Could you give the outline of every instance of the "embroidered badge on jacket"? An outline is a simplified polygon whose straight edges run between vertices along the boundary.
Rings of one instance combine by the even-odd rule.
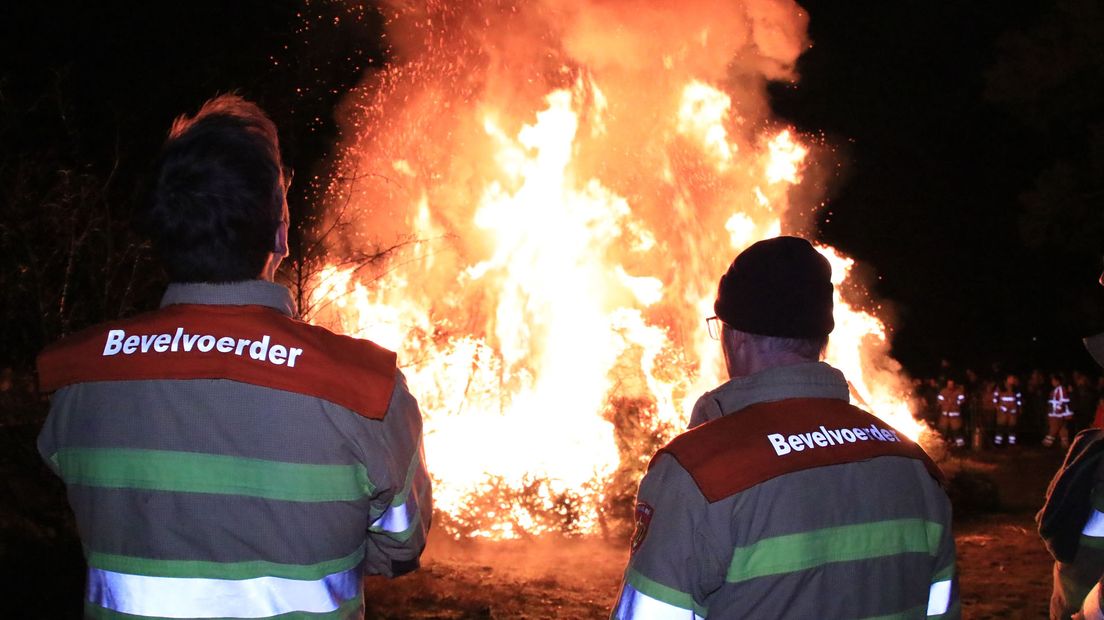
[[[631,542],[631,547],[630,554],[635,553],[646,537],[650,522],[654,513],[654,509],[648,504],[644,502],[640,502],[636,505],[635,514],[635,522],[634,533]]]

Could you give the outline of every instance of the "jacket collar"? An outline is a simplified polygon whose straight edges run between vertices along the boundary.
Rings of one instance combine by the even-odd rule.
[[[296,317],[295,307],[289,290],[285,286],[262,280],[250,280],[230,283],[170,283],[161,301],[161,307],[178,304],[223,305],[259,305],[274,309],[289,317]]]
[[[795,398],[829,398],[849,402],[849,386],[842,372],[823,362],[809,362],[771,368],[748,376],[729,380],[706,395],[715,400],[722,414],[728,414],[758,403]]]

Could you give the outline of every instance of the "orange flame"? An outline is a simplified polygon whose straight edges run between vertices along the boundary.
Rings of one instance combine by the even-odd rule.
[[[328,196],[331,218],[345,217],[342,236],[327,241],[336,257],[370,239],[411,234],[417,241],[371,277],[334,260],[312,282],[313,319],[396,349],[426,420],[426,451],[439,509],[462,521],[478,498],[496,489],[534,497],[489,508],[466,531],[475,536],[514,537],[551,528],[534,513],[532,501],[551,508],[571,493],[576,531],[594,531],[603,497],[602,484],[620,465],[614,427],[602,414],[616,396],[643,399],[654,405],[654,427],[669,434],[682,428],[697,395],[721,382],[721,352],[705,331],[718,278],[737,252],[759,239],[779,234],[811,152],[793,130],[771,123],[764,101],[763,79],[784,79],[804,44],[805,15],[790,1],[695,2],[702,14],[647,5],[574,0],[523,7],[483,3],[396,9],[391,20],[396,32],[406,33],[408,59],[383,72],[361,99],[351,98],[349,135]],[[898,369],[888,357],[884,324],[837,298],[836,325],[828,356],[852,380],[857,397],[913,437],[919,432],[904,404]],[[852,263],[833,249],[822,247],[842,288]],[[723,68],[731,59],[745,79],[722,82]],[[712,15],[731,19],[718,27]],[[610,32],[609,19],[624,26]]]

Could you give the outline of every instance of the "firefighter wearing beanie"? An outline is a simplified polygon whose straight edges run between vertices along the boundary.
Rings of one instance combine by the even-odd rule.
[[[707,319],[721,346],[730,380],[699,398],[693,410],[689,429],[656,453],[638,490],[630,558],[612,618],[858,618],[862,617],[959,618],[960,614],[950,502],[942,488],[942,473],[917,445],[877,417],[850,405],[848,383],[841,372],[820,360],[834,326],[831,266],[807,241],[793,236],[759,241],[737,256],[719,283],[714,316]]]

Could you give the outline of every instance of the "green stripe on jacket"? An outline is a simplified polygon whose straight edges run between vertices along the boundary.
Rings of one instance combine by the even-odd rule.
[[[629,569],[625,577],[625,581],[638,591],[652,598],[672,606],[692,611],[699,616],[704,617],[708,616],[708,609],[696,602],[691,594],[666,586],[647,577],[635,569]]]
[[[371,495],[375,490],[362,464],[344,465],[303,464],[191,452],[116,448],[68,448],[58,452],[56,457],[65,483],[95,487],[234,495],[300,502],[354,501]]]
[[[811,531],[768,538],[748,546],[736,548],[727,575],[727,581],[735,583],[761,577],[805,570],[831,563],[879,558],[905,553],[923,553],[934,555],[938,549],[943,525],[917,518],[909,518],[826,528]]]
[[[309,565],[282,564],[266,561],[221,562],[205,561],[151,559],[89,551],[85,553],[89,567],[114,572],[155,577],[239,580],[268,576],[290,579],[314,581],[355,567],[364,558],[365,550],[363,545],[351,554],[344,557]]]

